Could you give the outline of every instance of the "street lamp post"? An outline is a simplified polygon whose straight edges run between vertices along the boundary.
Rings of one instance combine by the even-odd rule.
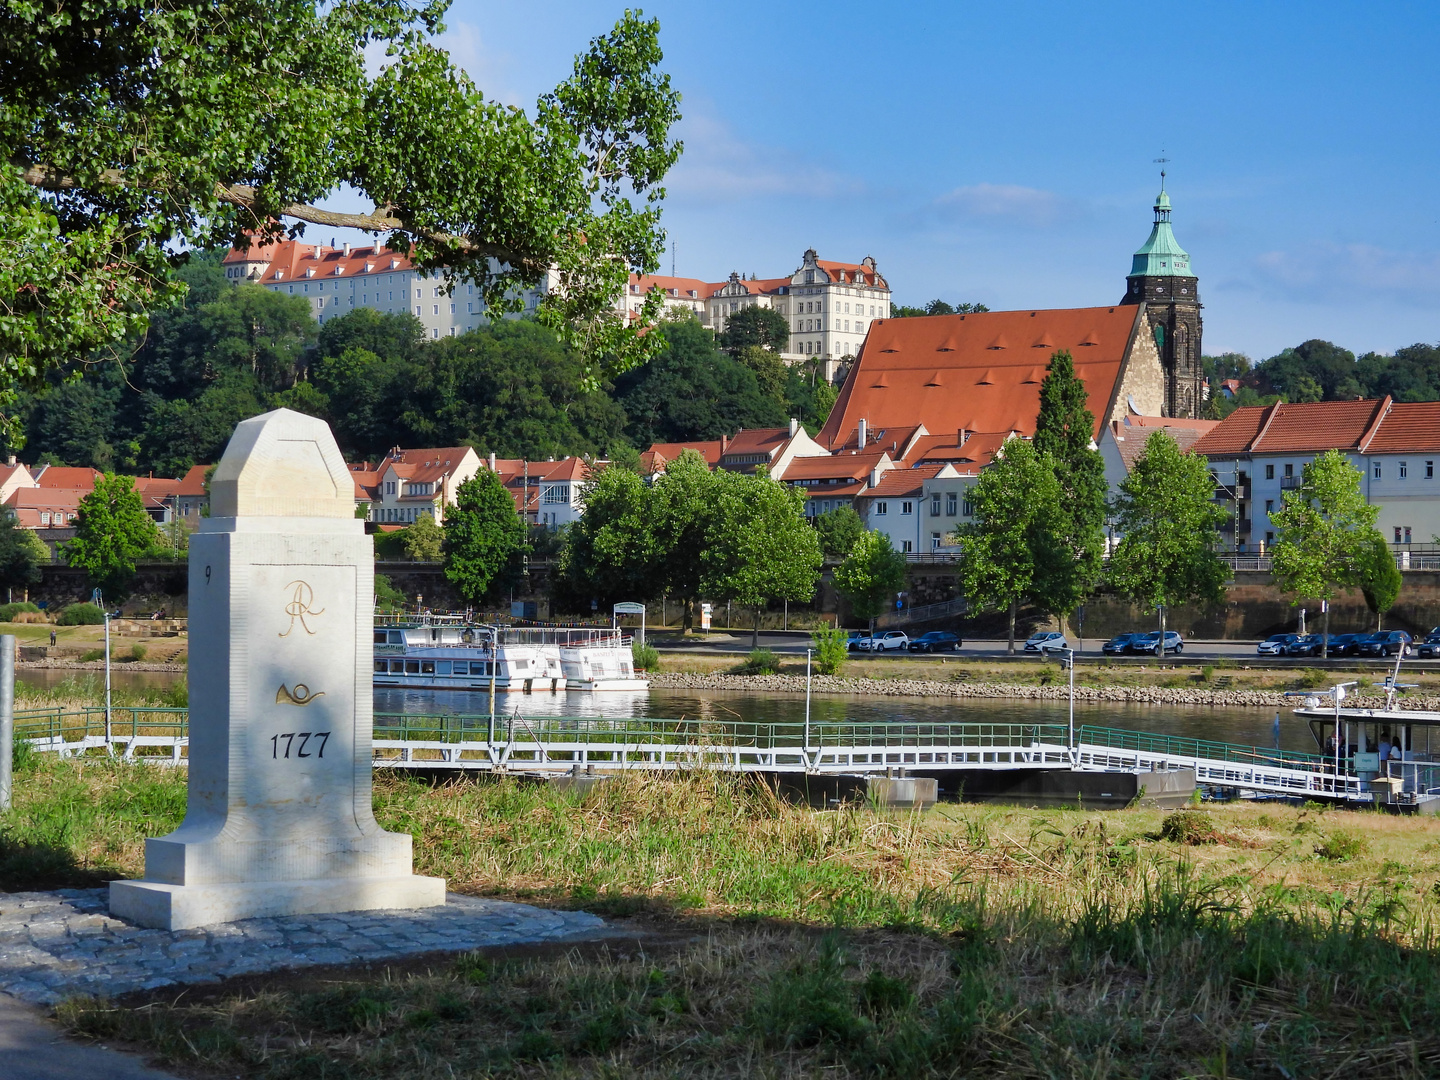
[[[104,605],[101,589],[97,588],[92,591],[92,602],[101,608],[104,622],[105,697],[105,744],[108,752],[111,748],[112,738],[111,654],[110,635],[110,624],[111,614]]]
[[[811,693],[811,660],[812,650],[807,647],[806,658],[806,691],[805,716],[802,751],[806,760],[807,772],[810,764],[809,747],[810,721]]]
[[[1074,688],[1075,654],[1074,649],[1066,649],[1067,655],[1064,661],[1069,670],[1069,703],[1068,742],[1071,759],[1072,767],[1078,764],[1078,746],[1076,740],[1074,705]]]

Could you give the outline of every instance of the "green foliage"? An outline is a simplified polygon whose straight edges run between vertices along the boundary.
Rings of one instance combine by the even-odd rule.
[[[580,495],[587,511],[567,530],[559,568],[574,606],[587,607],[591,599],[606,607],[618,601],[647,598],[664,585],[657,574],[657,552],[652,531],[656,525],[653,508],[654,496],[636,473],[618,467],[589,470]]]
[[[1341,452],[1331,449],[1304,466],[1300,488],[1282,493],[1282,508],[1271,516],[1277,538],[1271,550],[1273,573],[1281,589],[1297,597],[1329,600],[1341,589],[1359,584],[1361,573],[1377,540],[1384,543],[1374,525],[1379,507],[1368,505],[1361,490],[1362,475]]]
[[[1403,576],[1388,545],[1377,531],[1363,548],[1357,569],[1357,581],[1368,608],[1382,618],[1394,605],[1403,586]]]
[[[892,607],[896,593],[903,589],[906,580],[907,566],[904,555],[894,550],[889,535],[875,529],[864,532],[855,540],[841,565],[834,571],[834,586],[845,599],[856,617],[871,621]]]
[[[374,577],[374,600],[377,610],[384,611],[394,611],[402,609],[406,599],[403,593],[396,589],[388,576],[377,573]]]
[[[0,622],[8,623],[14,621],[16,615],[23,613],[39,613],[40,609],[35,604],[28,602],[17,602],[0,605]]]
[[[701,554],[701,590],[705,595],[755,608],[755,634],[757,638],[761,608],[773,600],[809,601],[813,596],[822,560],[817,536],[803,516],[804,494],[770,479],[763,471],[752,475],[722,470],[713,475],[714,499],[705,549]]]
[[[636,639],[632,644],[632,661],[635,668],[639,670],[653,671],[658,668],[659,656],[657,649],[648,643],[642,644]]]
[[[1121,485],[1116,507],[1116,522],[1121,538],[1108,564],[1109,581],[1122,596],[1149,609],[1192,602],[1222,599],[1229,570],[1214,553],[1220,542],[1218,528],[1226,512],[1214,502],[1214,484],[1203,456],[1182,453],[1174,439],[1163,431],[1156,431],[1147,439],[1143,453]]]
[[[284,218],[347,224],[385,234],[417,264],[477,284],[494,310],[513,310],[520,291],[554,270],[563,284],[543,299],[536,316],[582,349],[595,372],[644,360],[660,338],[642,333],[660,307],[652,298],[637,321],[614,318],[613,303],[632,269],[654,270],[664,238],[658,223],[659,185],[681,150],[669,133],[678,116],[678,95],[661,72],[657,23],[630,12],[576,60],[572,75],[528,112],[489,101],[434,43],[444,4],[223,0],[200,16],[187,4],[139,8],[12,5],[0,12],[0,37],[8,45],[0,83],[0,131],[9,159],[0,174],[0,210],[6,219],[6,258],[0,260],[0,350],[10,390],[18,380],[36,381],[46,369],[142,330],[145,309],[163,306],[180,292],[164,271],[171,251],[241,240],[247,227],[278,236]],[[338,221],[312,206],[347,185],[376,208]]]
[[[686,605],[686,626],[691,625],[690,605],[700,599],[703,574],[702,555],[707,546],[714,500],[715,478],[698,453],[688,450],[667,465],[665,472],[656,480],[649,492],[650,508],[649,517],[657,579],[664,593],[681,599]]]
[[[1053,612],[1043,586],[1047,580],[1061,576],[1052,572],[1057,563],[1073,561],[1062,532],[1069,523],[1060,510],[1061,489],[1050,460],[1021,438],[1013,438],[1005,442],[991,466],[983,470],[969,497],[975,512],[975,522],[959,530],[958,541],[961,548],[960,579],[964,593],[976,608],[1011,609],[1011,639],[1015,606],[1026,599]]]
[[[1093,447],[1095,418],[1088,408],[1088,395],[1083,382],[1076,376],[1070,352],[1061,350],[1053,354],[1040,390],[1040,403],[1033,445],[1038,454],[1049,456],[1060,489],[1059,514],[1054,532],[1069,556],[1044,563],[1044,573],[1038,584],[1045,597],[1044,605],[1049,611],[1070,613],[1090,594],[1102,571],[1106,490],[1103,457]]]
[[[56,621],[58,625],[64,626],[87,625],[98,625],[104,623],[104,614],[98,606],[89,602],[71,604],[65,607]]]
[[[12,512],[0,510],[0,587],[23,588],[39,582],[42,576],[41,567],[51,561],[49,548],[33,531],[21,527]]]
[[[811,639],[814,650],[813,657],[816,669],[821,675],[838,675],[848,657],[848,634],[839,626],[822,626],[811,632]]]
[[[137,662],[145,659],[148,654],[148,647],[141,643],[136,643],[132,645],[130,652],[130,659]]]
[[[739,673],[749,675],[763,675],[778,674],[780,667],[780,659],[771,649],[757,648],[751,651],[745,661],[740,665]]]
[[[133,478],[106,474],[97,481],[93,490],[80,500],[75,521],[76,535],[65,547],[65,557],[69,565],[83,569],[92,585],[117,598],[124,594],[133,578],[137,561],[156,547],[157,531],[154,520],[145,512],[141,498],[134,489]]]
[[[846,556],[865,531],[864,523],[857,512],[850,506],[842,506],[834,510],[814,516],[811,520],[819,535],[822,553],[827,556]]]
[[[916,307],[892,304],[890,316],[895,318],[940,315],[982,313],[990,310],[985,304],[965,302],[952,305],[942,299],[936,299],[921,307]]]
[[[1328,861],[1350,861],[1369,852],[1370,844],[1367,838],[1357,833],[1343,830],[1335,830],[1321,838],[1314,846],[1314,851],[1317,856]]]
[[[777,353],[757,345],[750,345],[738,351],[735,359],[754,375],[760,392],[783,406],[786,402],[786,393],[790,372]],[[753,310],[769,310],[765,309],[748,309]]]
[[[435,562],[441,560],[444,532],[430,514],[422,513],[414,522],[399,532],[401,546],[406,558],[414,561]]]
[[[528,550],[525,523],[516,512],[513,499],[494,472],[482,468],[477,474],[460,485],[456,494],[456,504],[447,509],[444,525],[444,552],[446,576],[469,603],[478,604],[515,569],[515,561]]]
[[[1167,815],[1162,822],[1160,830],[1160,838],[1173,843],[1192,846],[1219,843],[1222,838],[1208,813],[1196,810],[1180,810]]]
[[[729,316],[726,321],[725,329],[719,336],[719,344],[738,359],[749,350],[758,348],[774,355],[789,350],[790,329],[788,318],[771,308],[756,306],[749,306]]]

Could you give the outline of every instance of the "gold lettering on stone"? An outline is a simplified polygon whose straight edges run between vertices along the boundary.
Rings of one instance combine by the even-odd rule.
[[[287,630],[278,634],[281,638],[289,636],[298,621],[306,634],[314,636],[315,632],[308,626],[307,617],[316,617],[324,613],[324,609],[313,609],[313,588],[304,580],[294,580],[285,587],[294,590],[291,601],[286,605],[284,610],[291,620]]]
[[[303,683],[296,683],[293,690],[289,689],[282,683],[276,694],[275,700],[277,704],[287,703],[299,706],[304,706],[309,704],[319,697],[325,695],[324,691],[311,693],[308,686]]]

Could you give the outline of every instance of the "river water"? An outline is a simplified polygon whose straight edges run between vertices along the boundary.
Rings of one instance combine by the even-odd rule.
[[[750,722],[801,722],[805,714],[804,694],[653,689],[647,693],[570,693],[496,694],[496,714],[526,717],[601,717],[611,719],[642,718],[720,722],[727,718]],[[900,722],[1066,723],[1069,702],[853,695],[815,695],[811,702],[811,719],[815,724]],[[1275,709],[1077,702],[1074,710],[1077,723],[1267,747],[1275,745]],[[387,689],[375,692],[376,713],[484,716],[489,710],[488,694]],[[132,692],[168,686],[184,674],[120,670],[113,672],[114,687]],[[1314,753],[1316,744],[1304,724],[1286,712],[1280,714],[1280,747]],[[73,670],[21,669],[16,679],[27,685],[50,688],[78,678]],[[102,674],[86,672],[78,677],[99,696],[104,683]]]

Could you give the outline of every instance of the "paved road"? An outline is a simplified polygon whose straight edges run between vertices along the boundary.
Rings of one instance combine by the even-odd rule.
[[[111,1050],[99,1045],[71,1041],[38,1009],[4,993],[0,993],[0,1075],[7,1080],[176,1080],[173,1074],[149,1068],[139,1058]]]
[[[1223,659],[1232,661],[1249,660],[1264,664],[1273,663],[1303,667],[1317,666],[1316,658],[1283,658],[1257,656],[1255,642],[1190,641],[1186,643],[1181,659],[1196,661]],[[651,643],[663,651],[680,651],[701,654],[723,654],[746,653],[751,649],[751,636],[748,632],[717,630],[707,637],[699,636],[682,641],[657,635],[651,637]],[[762,632],[759,636],[759,646],[782,654],[803,655],[808,645],[808,636],[798,632]],[[1001,659],[1008,656],[1006,640],[968,639],[958,653],[962,659]],[[1100,659],[1100,649],[1106,638],[1072,639],[1083,659]],[[852,654],[857,658],[914,659],[939,661],[942,657],[906,652],[890,652],[872,656],[867,653]],[[1360,663],[1379,665],[1380,661],[1346,658],[1335,663],[1349,666]],[[1440,661],[1421,661],[1413,656],[1407,659],[1407,664],[1437,665]],[[1129,659],[1136,663],[1144,663],[1146,658],[1134,657]]]

